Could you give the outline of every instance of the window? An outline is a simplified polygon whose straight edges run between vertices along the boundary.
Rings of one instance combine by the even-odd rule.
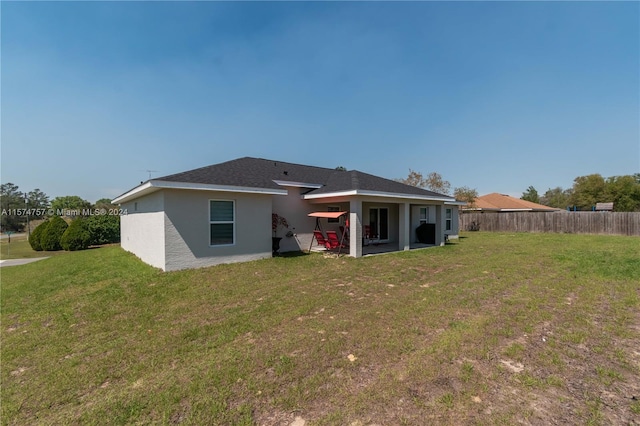
[[[234,201],[220,200],[210,200],[210,245],[232,245],[235,241],[235,210]]]
[[[377,239],[382,240],[388,240],[389,236],[389,227],[388,218],[389,220],[388,208],[383,207],[381,208],[369,208],[369,222],[370,230],[371,234],[377,236]]]
[[[329,206],[327,211],[330,212],[338,212],[340,211],[340,207],[336,206]],[[339,223],[341,219],[337,218],[328,218],[328,223]]]
[[[445,230],[448,231],[452,230],[452,209],[449,208],[445,210]]]
[[[429,221],[428,208],[426,207],[421,207],[419,210],[419,223],[421,224],[430,222]]]

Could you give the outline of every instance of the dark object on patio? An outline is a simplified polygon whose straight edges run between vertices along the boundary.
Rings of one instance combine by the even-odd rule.
[[[280,237],[272,237],[272,257],[275,257],[280,255],[279,251],[280,249],[280,241],[283,239]]]
[[[424,223],[416,228],[416,235],[419,242],[423,244],[435,244],[436,237],[436,233],[435,224],[429,223]]]
[[[376,245],[380,244],[380,241],[376,232],[374,229],[374,226],[368,225],[364,225],[363,228],[363,244],[364,246],[368,246],[370,244]]]

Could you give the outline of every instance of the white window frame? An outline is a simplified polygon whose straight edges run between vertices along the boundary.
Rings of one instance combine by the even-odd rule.
[[[449,208],[445,208],[445,231],[451,231],[452,229],[452,224],[453,212],[452,214],[453,209]]]
[[[419,209],[418,220],[420,225],[424,223],[429,223],[429,207],[419,207]],[[425,216],[426,217],[422,218],[422,213],[423,209],[425,212]]]
[[[232,246],[236,244],[236,204],[235,200],[225,199],[210,199],[208,203],[208,221],[209,219],[208,233],[209,247],[219,247]],[[218,244],[212,244],[211,239],[211,225],[215,224],[232,224],[233,230],[232,243]],[[223,202],[231,202],[233,210],[233,220],[229,221],[211,221],[211,213],[212,201]]]

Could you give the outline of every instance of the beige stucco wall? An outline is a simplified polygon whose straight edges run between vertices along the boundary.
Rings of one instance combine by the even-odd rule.
[[[122,209],[126,209],[127,214],[120,217],[121,225],[121,247],[125,250],[134,254],[143,261],[155,267],[165,270],[165,245],[164,222],[164,194],[159,191],[122,205]]]
[[[249,194],[203,191],[165,190],[165,213],[166,217],[164,229],[165,235],[166,271],[202,267],[225,263],[241,262],[271,257],[271,216],[272,208],[271,195]],[[235,244],[227,246],[210,246],[209,203],[211,199],[235,201]]]

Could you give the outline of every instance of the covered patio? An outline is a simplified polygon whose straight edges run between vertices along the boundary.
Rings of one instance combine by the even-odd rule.
[[[341,243],[333,246],[326,245],[323,236],[319,236],[320,242],[314,236],[309,247],[309,251],[330,251],[355,257],[440,246],[445,243],[445,218],[449,213],[445,211],[444,203],[428,202],[421,200],[399,200],[388,197],[384,199],[369,197],[361,197],[361,199],[339,199],[316,201],[318,209],[307,215],[316,219],[315,232],[336,232]],[[429,224],[432,234],[429,241],[417,238],[416,229],[423,224]]]

